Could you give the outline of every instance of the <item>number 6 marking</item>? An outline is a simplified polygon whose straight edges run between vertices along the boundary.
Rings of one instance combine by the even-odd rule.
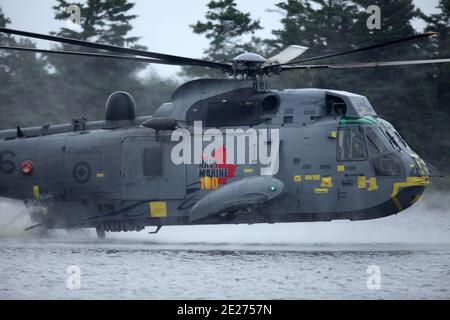
[[[11,159],[15,157],[15,153],[12,151],[4,151],[0,153],[0,172],[4,174],[10,174],[14,172],[15,170],[15,164]],[[11,158],[9,159],[4,159],[5,156],[9,156]]]

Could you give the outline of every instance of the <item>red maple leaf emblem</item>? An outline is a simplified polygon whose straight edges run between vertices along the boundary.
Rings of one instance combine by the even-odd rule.
[[[228,180],[234,177],[235,177],[236,168],[239,166],[235,164],[228,164],[227,161],[227,157],[226,150],[225,146],[221,146],[217,151],[216,149],[209,160],[216,163],[217,168],[223,169],[227,169],[228,175],[228,177],[220,178],[218,178],[218,183],[221,184],[226,184]],[[206,155],[202,155],[202,160],[207,160],[205,156]]]

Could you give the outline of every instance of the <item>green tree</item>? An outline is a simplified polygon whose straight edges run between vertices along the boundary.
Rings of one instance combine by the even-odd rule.
[[[32,122],[31,118],[36,118],[41,121],[52,119],[54,114],[46,108],[51,102],[48,87],[48,74],[46,68],[47,64],[43,58],[38,55],[31,53],[27,53],[9,50],[1,50],[0,55],[0,95],[1,99],[0,108],[0,128],[13,128],[17,126],[24,126],[28,125]],[[17,40],[10,35],[0,34],[0,44],[10,46],[34,47],[34,43],[27,39],[23,39]],[[0,7],[0,27],[5,27],[11,22],[4,14]]]
[[[276,78],[274,82],[274,87],[317,87],[344,90],[366,95],[374,106],[378,114],[395,125],[406,139],[424,157],[440,167],[449,167],[449,158],[436,154],[436,150],[443,154],[443,144],[448,143],[448,119],[446,114],[439,109],[437,99],[444,91],[448,93],[449,87],[438,89],[434,66],[407,66],[403,67],[340,70],[300,71],[289,73]],[[278,10],[283,13],[282,28],[273,32],[275,36],[274,42],[278,48],[291,44],[298,44],[311,47],[304,57],[369,45],[412,35],[416,32],[412,24],[413,19],[422,17],[419,10],[414,5],[412,0],[384,0],[318,1],[288,0],[277,5]],[[414,58],[430,58],[429,40],[419,42],[410,42],[384,49],[317,61],[319,63],[339,63],[360,61],[389,60],[400,60]],[[369,15],[366,11],[368,6],[375,4],[381,7],[381,30],[370,30],[365,26]],[[440,26],[445,25],[446,17],[441,15],[432,17]],[[445,4],[441,4],[441,8],[448,8]],[[443,136],[444,131],[447,137]]]
[[[450,162],[442,156],[446,143],[448,151],[449,120],[448,115],[439,108],[439,96],[449,88],[439,88],[435,70],[447,67],[428,65],[424,66],[411,66],[364,70],[354,72],[361,75],[356,87],[361,92],[369,97],[380,115],[395,125],[400,132],[419,154],[423,155],[425,159],[443,170],[449,166]],[[363,9],[372,4],[380,5],[382,18],[381,30],[371,31],[367,37],[363,31],[357,35],[359,43],[363,43],[366,38],[371,44],[408,36],[417,32],[412,25],[413,19],[426,18],[414,5],[412,0],[381,0],[377,1],[363,0],[355,0]],[[389,60],[426,59],[434,57],[430,39],[406,43],[360,56],[366,60]]]
[[[282,14],[281,24],[283,28],[271,31],[275,38],[265,41],[276,51],[280,50],[290,45],[301,45],[311,48],[301,57],[307,57],[324,54],[332,51],[348,49],[352,42],[354,35],[354,30],[355,20],[358,15],[358,10],[356,6],[353,2],[345,0],[338,1],[336,0],[316,0],[312,1],[300,0],[286,0],[288,1],[277,3],[275,11]],[[306,87],[313,86],[318,86],[321,82],[323,72],[313,70],[306,72],[291,72],[286,74],[282,74],[273,84],[277,87],[285,87],[289,85]]]
[[[148,115],[153,113],[160,105],[164,103],[169,102],[174,92],[180,84],[177,80],[168,78],[164,78],[160,76],[155,72],[151,70],[140,80],[146,92],[141,93],[145,95],[145,110],[144,114]]]
[[[450,0],[441,0],[439,3],[438,8],[440,12],[429,16],[422,14],[423,18],[427,23],[426,31],[431,31],[438,32],[439,36],[435,38],[432,49],[436,54],[437,57],[450,57]],[[450,99],[450,65],[446,64],[436,67],[436,74],[439,84],[439,103],[440,109],[448,113],[450,112],[450,106],[448,102]]]
[[[433,78],[437,84],[438,113],[441,121],[434,121],[434,125],[435,131],[439,133],[440,137],[436,142],[437,146],[434,150],[433,154],[441,168],[448,168],[450,155],[450,103],[450,64],[444,64],[434,67]],[[439,36],[434,39],[431,49],[434,51],[435,57],[450,57],[450,0],[440,0],[438,7],[439,12],[428,16],[422,14],[423,19],[427,22],[426,31],[432,31],[439,32]],[[450,169],[447,169],[447,174]]]
[[[205,58],[210,60],[222,62],[223,61],[230,61],[234,56],[247,51],[257,51],[257,45],[261,44],[260,39],[253,36],[249,40],[245,37],[249,35],[254,35],[255,31],[262,29],[259,20],[252,20],[250,13],[245,13],[237,9],[236,4],[234,0],[214,0],[207,4],[208,10],[205,17],[206,21],[198,21],[194,24],[190,26],[195,34],[204,35],[210,41],[209,46],[204,52]],[[207,70],[194,67],[184,67],[181,74],[185,76],[203,76],[207,75],[216,77],[222,76],[219,72],[211,70]]]
[[[288,1],[276,4],[277,11],[283,13],[283,18],[281,19],[282,29],[271,31],[276,38],[267,42],[273,46],[280,49],[293,44],[300,44],[311,48],[310,53],[319,52],[332,48],[336,50],[346,47],[353,36],[354,28],[354,18],[357,12],[357,8],[351,1],[343,0],[315,0],[311,1],[301,0],[286,0]]]
[[[130,92],[134,96],[138,106],[146,106],[149,99],[144,87],[137,74],[147,66],[143,63],[127,61],[117,61],[112,59],[53,55],[49,54],[48,59],[49,63],[54,67],[53,82],[55,86],[54,91],[60,103],[65,104],[64,121],[68,121],[74,117],[102,118],[107,97],[114,91],[122,90]],[[146,48],[137,43],[139,39],[128,35],[132,29],[132,22],[137,16],[129,13],[134,8],[134,3],[130,3],[126,0],[89,0],[82,3],[74,3],[80,7],[81,15],[81,30],[63,28],[55,34],[60,36],[114,45],[142,49]],[[69,18],[68,7],[71,3],[64,0],[58,0],[58,4],[54,6],[56,19],[65,20]],[[64,44],[56,47],[61,50],[94,51],[89,49]],[[141,108],[138,111],[149,111]]]
[[[273,30],[272,33],[275,37],[274,39],[268,39],[264,41],[274,50],[280,49],[292,44],[301,44],[308,47],[312,47],[314,43],[312,30],[314,25],[313,17],[314,15],[314,11],[309,1],[289,0],[285,2],[281,2],[276,4],[277,9],[272,9],[269,11],[278,13],[283,16],[280,22],[281,22],[282,28],[277,30]]]

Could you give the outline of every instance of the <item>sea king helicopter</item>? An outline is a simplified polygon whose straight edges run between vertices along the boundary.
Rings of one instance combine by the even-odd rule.
[[[437,59],[339,64],[308,64],[313,61],[381,48],[436,35],[432,33],[425,33],[370,46],[302,59],[301,55],[309,48],[292,45],[269,59],[253,53],[244,53],[227,62],[215,62],[4,28],[0,28],[2,33],[68,44],[100,50],[96,52],[61,51],[19,47],[1,46],[0,50],[15,50],[48,54],[72,55],[103,59],[118,59],[168,65],[205,67],[219,70],[229,75],[230,79],[199,79],[182,84],[173,94],[171,102],[162,104],[152,116],[136,117],[136,105],[131,95],[125,92],[114,92],[107,100],[104,120],[96,121],[77,119],[67,124],[0,130],[0,196],[23,200],[30,209],[34,224],[25,229],[95,228],[99,238],[105,238],[105,232],[138,231],[147,226],[155,227],[154,233],[168,225],[240,224],[327,221],[340,219],[359,220],[380,218],[400,212],[416,202],[429,184],[434,170],[411,149],[390,123],[378,116],[366,97],[349,92],[321,89],[294,89],[272,90],[265,77],[292,70],[311,69],[343,69],[449,63],[450,58]]]

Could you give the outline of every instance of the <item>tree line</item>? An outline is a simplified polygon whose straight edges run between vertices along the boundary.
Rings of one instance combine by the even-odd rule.
[[[275,54],[291,43],[311,48],[303,55],[307,57],[359,47],[409,36],[415,34],[414,21],[422,20],[426,25],[425,31],[438,31],[441,37],[344,57],[330,58],[322,63],[419,59],[450,57],[450,0],[440,0],[436,14],[427,15],[417,8],[412,0],[284,0],[267,9],[280,18],[280,28],[273,30],[270,39],[263,39],[255,35],[264,26],[248,12],[241,11],[234,0],[215,0],[208,3],[205,18],[190,25],[192,32],[207,37],[210,45],[205,49],[203,58],[218,61],[226,61],[245,51],[257,52],[267,57]],[[67,122],[74,118],[102,119],[105,102],[109,94],[118,90],[128,91],[135,97],[139,114],[151,114],[161,103],[169,101],[172,93],[182,81],[199,77],[224,77],[215,71],[184,66],[176,79],[161,78],[155,72],[147,71],[147,76],[141,77],[147,65],[137,62],[0,51],[0,128]],[[417,152],[444,172],[450,172],[450,65],[428,65],[372,69],[292,71],[272,78],[272,86],[276,88],[300,88],[315,87],[343,90],[366,95],[374,106],[378,114],[393,124]],[[145,49],[136,37],[129,36],[136,16],[130,13],[135,4],[126,0],[89,0],[77,4],[81,10],[81,32],[65,28],[53,33],[62,36],[134,48]],[[381,7],[381,29],[371,29],[367,27],[368,14],[366,10],[371,4]],[[0,34],[0,44],[34,47],[34,42]],[[65,10],[71,3],[64,0],[56,0],[55,19],[64,20],[70,16]],[[6,26],[11,22],[0,7],[0,26]],[[56,49],[90,51],[89,49],[57,44]]]

